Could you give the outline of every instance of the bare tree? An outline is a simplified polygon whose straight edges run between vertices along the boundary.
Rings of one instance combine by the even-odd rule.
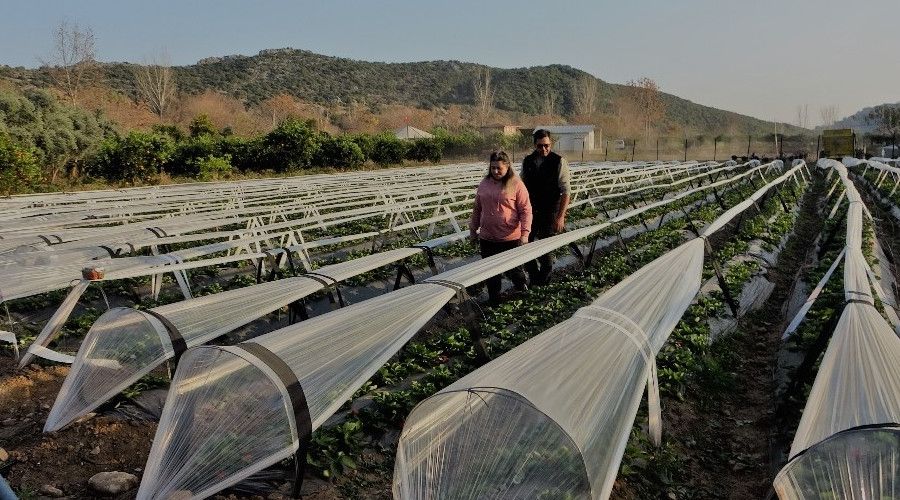
[[[78,95],[89,73],[95,67],[95,43],[93,31],[89,27],[82,29],[77,23],[64,20],[53,30],[53,51],[47,60],[41,60],[42,64],[48,66],[51,77],[72,105],[77,105]]]
[[[476,70],[473,86],[476,108],[480,125],[484,126],[485,122],[491,114],[494,104],[495,90],[492,84],[490,68],[486,67],[481,67]]]
[[[627,82],[626,87],[626,95],[633,105],[639,114],[642,125],[647,137],[651,133],[653,125],[664,116],[666,105],[662,98],[659,88],[655,81],[647,77],[643,77],[639,79]]]
[[[575,114],[581,116],[589,116],[593,114],[597,106],[597,93],[598,89],[597,80],[593,77],[589,75],[584,75],[574,83],[573,94],[573,101]]]
[[[544,99],[542,106],[542,114],[547,117],[547,120],[552,120],[554,115],[556,106],[557,98],[558,97],[556,91],[550,88],[548,88],[545,94]]]
[[[900,108],[890,105],[882,105],[876,107],[867,114],[865,121],[870,124],[874,124],[878,133],[886,135],[892,135],[900,132]]]
[[[839,109],[837,105],[828,105],[820,108],[820,115],[823,127],[831,127],[837,122],[838,118]]]
[[[796,123],[798,127],[804,128],[808,128],[809,123],[809,119],[808,115],[809,107],[807,103],[802,105],[797,105],[796,110]]]
[[[174,100],[177,92],[177,86],[168,55],[164,49],[149,58],[145,65],[135,66],[133,70],[136,84],[151,110],[161,118]]]

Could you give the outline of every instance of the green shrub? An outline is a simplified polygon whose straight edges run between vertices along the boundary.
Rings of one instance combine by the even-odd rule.
[[[481,152],[487,148],[485,138],[476,132],[471,130],[465,130],[456,134],[452,134],[446,130],[441,128],[434,129],[434,138],[441,146],[442,152],[448,156],[469,155]]]
[[[215,126],[206,114],[200,114],[192,120],[188,127],[190,136],[194,138],[205,136],[214,136],[219,134]]]
[[[163,171],[175,151],[175,145],[171,138],[167,135],[139,132],[131,132],[125,137],[108,139],[102,144],[99,152],[89,166],[89,173],[102,176],[110,180],[140,181],[148,182]]]
[[[315,164],[321,166],[329,166],[341,168],[354,168],[360,166],[365,162],[366,158],[361,148],[352,140],[345,136],[338,136],[336,137],[326,137],[321,143],[315,160]]]
[[[222,153],[222,140],[217,137],[207,134],[195,137],[191,137],[185,140],[178,142],[171,158],[167,166],[166,171],[171,174],[192,177],[199,174],[198,165],[198,160],[213,156],[221,156],[228,153]]]
[[[0,133],[0,193],[6,196],[16,193],[28,192],[41,180],[41,170],[33,148],[25,148],[14,145],[10,139],[4,134]]]
[[[312,121],[306,121],[289,118],[263,137],[262,166],[279,172],[283,172],[305,168],[311,166],[320,146],[322,139],[321,133],[317,131]]]
[[[156,124],[151,127],[151,131],[156,134],[167,135],[175,141],[178,142],[183,141],[186,137],[184,132],[179,128],[175,125],[170,124],[166,125],[162,124]]]
[[[357,134],[351,134],[346,136],[358,146],[363,154],[366,160],[371,160],[374,149],[375,141],[375,136],[363,133],[359,133]]]
[[[247,139],[232,136],[223,138],[219,145],[218,151],[220,155],[230,155],[232,159],[230,164],[236,169],[243,172],[259,172],[267,168],[266,164],[265,149],[263,137],[259,137]]]
[[[376,137],[374,141],[371,159],[380,165],[395,165],[402,164],[407,148],[407,144],[392,134],[383,134]]]
[[[442,156],[442,143],[435,139],[431,138],[415,139],[410,145],[406,153],[406,159],[421,162],[429,162],[436,163],[440,161]]]
[[[209,181],[222,179],[230,177],[232,170],[231,159],[230,155],[218,156],[209,156],[197,159],[193,162],[197,166],[198,178],[203,181]]]
[[[40,167],[47,172],[47,177],[51,179],[68,168],[77,169],[82,159],[93,153],[103,138],[113,133],[109,123],[101,120],[96,115],[81,109],[62,104],[48,91],[39,89],[22,92],[6,89],[0,89],[0,133],[6,133],[13,143],[31,152]]]
[[[516,133],[514,134],[501,136],[499,142],[500,147],[507,152],[521,151],[529,148],[532,143],[531,137],[520,133]]]

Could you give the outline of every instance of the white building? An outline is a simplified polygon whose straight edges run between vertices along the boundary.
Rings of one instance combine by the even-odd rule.
[[[541,126],[535,127],[535,130],[542,129],[548,130],[551,134],[554,141],[553,149],[560,151],[590,151],[595,149],[595,133],[593,125],[555,125],[551,126]]]

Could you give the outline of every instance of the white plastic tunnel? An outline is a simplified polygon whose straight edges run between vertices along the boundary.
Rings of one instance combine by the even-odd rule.
[[[574,315],[463,378],[418,405],[407,419],[398,447],[393,488],[395,499],[558,498],[608,498],[644,391],[647,386],[650,436],[658,443],[662,434],[654,358],[700,289],[705,246],[705,238],[696,238],[656,259],[601,295],[597,300]],[[756,191],[750,198],[724,213],[704,230],[703,235],[712,234],[772,189],[801,173],[801,163]]]
[[[301,278],[290,278],[273,282],[201,297],[154,308],[148,312],[125,308],[114,308],[99,317],[86,335],[54,404],[44,428],[46,432],[57,430],[82,415],[86,414],[178,353],[173,345],[170,329],[162,321],[168,321],[175,333],[183,339],[186,347],[199,345],[235,329],[300,297],[304,297],[322,288],[321,284],[313,280]]]
[[[165,361],[179,355],[181,350],[202,344],[251,322],[286,305],[306,297],[332,284],[421,252],[419,248],[400,248],[323,267],[313,273],[260,284],[156,307],[146,312],[119,307],[103,314],[91,328],[82,344],[43,429],[47,432],[58,430],[80,416],[85,415],[147,374]],[[173,334],[185,341],[178,350],[172,343]],[[451,241],[458,235],[452,235],[439,240]]]
[[[774,480],[775,490],[781,500],[832,498],[888,499],[900,497],[900,340],[872,304],[854,302],[846,306],[821,364],[791,448],[791,459]]]
[[[182,357],[169,392],[138,495],[139,499],[162,498],[187,494],[199,498],[213,494],[294,453],[308,432],[302,422],[306,417],[294,411],[296,398],[289,397],[292,378],[302,388],[311,432],[318,428],[370,377],[463,288],[595,232],[605,224],[572,231],[443,273],[425,281],[270,333],[248,342],[228,347],[205,347],[188,349]],[[259,345],[271,355],[261,359],[257,348],[248,353],[247,344]]]
[[[900,425],[848,429],[830,437],[796,457],[779,473],[774,484],[779,498],[783,500],[816,500],[824,498],[845,499],[894,499],[900,496],[900,473]]]
[[[166,499],[179,494],[202,499],[296,452],[301,438],[323,423],[456,293],[453,289],[435,284],[420,284],[362,302],[300,323],[235,346],[192,348],[183,355],[171,386],[138,494],[139,499]],[[308,417],[299,412],[289,379],[295,379],[303,391]],[[257,352],[260,348],[273,356],[261,357]],[[258,346],[248,350],[247,344]]]
[[[845,187],[848,200],[846,251],[844,271],[844,287],[846,304],[821,362],[790,451],[790,459],[773,481],[775,489],[781,500],[800,500],[826,498],[857,499],[900,499],[900,339],[875,306],[873,288],[882,286],[868,280],[866,260],[861,250],[864,206],[844,166],[832,160],[819,162],[821,168],[831,167],[837,171]]]
[[[107,311],[99,317],[89,331],[51,410],[44,428],[45,432],[54,431],[78,417],[91,411],[158,365],[174,353],[171,341],[164,327],[158,319],[144,312],[124,307],[117,307]]]
[[[412,499],[547,498],[606,498],[611,490],[647,381],[655,381],[655,356],[699,289],[704,253],[704,240],[697,238],[660,257],[615,286],[573,316],[468,375],[418,405],[407,420],[398,446],[393,489],[395,498]],[[651,417],[658,416],[657,388],[650,387]],[[651,422],[651,430],[659,431],[660,421]]]
[[[568,244],[596,234],[611,223],[605,223],[570,231],[448,271],[420,283],[265,335],[250,342],[231,347],[189,349],[182,359],[172,384],[137,498],[166,498],[175,494],[202,498],[229,486],[298,450],[300,438],[315,430],[329,417],[455,295],[463,289]],[[618,360],[628,366],[642,385],[652,371],[652,359],[699,287],[704,245],[700,239],[681,247],[691,255],[656,267],[639,288],[615,287],[618,292],[608,297],[609,302],[597,309],[585,309],[580,320],[596,323],[614,323],[615,345],[623,349]],[[571,422],[561,423],[556,414],[548,413],[579,447],[589,445],[587,437],[571,431]],[[298,385],[303,388],[305,404],[297,405],[290,389]],[[599,402],[591,395],[591,408],[600,411],[609,401]],[[617,217],[620,221],[643,212],[644,207]],[[668,301],[683,301],[680,312]],[[297,413],[294,408],[305,405],[309,411]],[[258,345],[254,352],[247,351],[248,344]],[[664,280],[672,280],[666,293]],[[260,358],[260,348],[269,353]],[[598,489],[591,478],[592,492]]]

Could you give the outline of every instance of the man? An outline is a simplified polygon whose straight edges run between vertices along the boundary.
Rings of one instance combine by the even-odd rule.
[[[534,152],[523,159],[521,178],[528,191],[532,207],[533,218],[529,241],[546,238],[558,234],[564,230],[566,211],[570,201],[570,176],[568,162],[561,156],[551,151],[552,141],[548,130],[540,129],[533,133]],[[548,253],[525,265],[532,285],[541,285],[547,282],[552,270],[552,255]]]

